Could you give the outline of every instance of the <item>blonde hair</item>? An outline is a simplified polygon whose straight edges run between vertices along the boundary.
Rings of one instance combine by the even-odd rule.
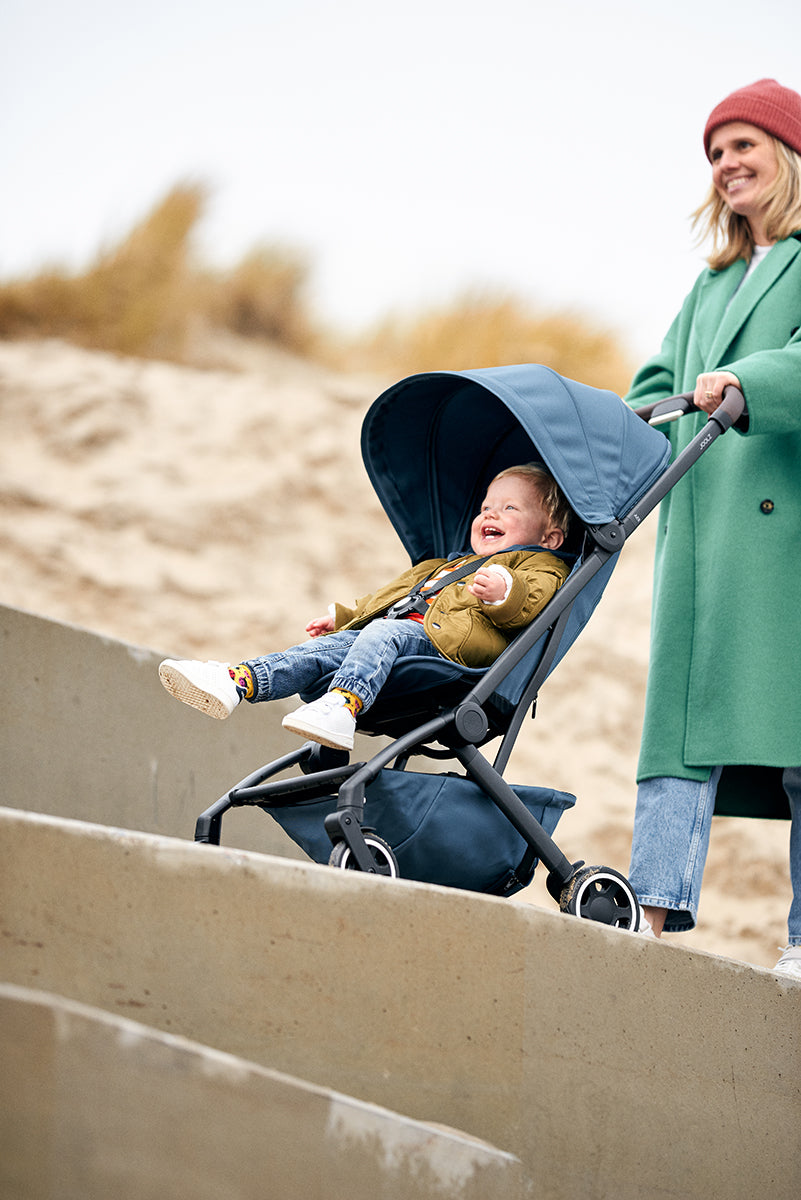
[[[519,476],[529,479],[535,488],[543,508],[551,524],[560,530],[566,539],[569,530],[572,511],[556,481],[541,463],[528,463],[509,467],[498,473],[491,482],[510,476]]]
[[[699,229],[698,244],[713,237],[713,250],[707,260],[711,270],[722,270],[740,258],[750,261],[755,247],[748,219],[732,210],[712,185],[706,200],[692,215],[694,229]],[[801,156],[778,139],[767,133],[765,135],[774,147],[777,165],[777,176],[766,193],[765,230],[771,242],[783,240],[801,229]]]

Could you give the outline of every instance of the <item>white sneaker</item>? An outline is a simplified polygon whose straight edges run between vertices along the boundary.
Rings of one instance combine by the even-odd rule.
[[[241,696],[229,672],[228,664],[213,661],[179,660],[166,659],[159,665],[159,677],[166,690],[179,700],[216,719],[226,719],[240,702]]]
[[[353,750],[356,720],[346,705],[344,697],[339,692],[328,692],[317,700],[296,710],[283,718],[282,725],[284,729],[308,738],[318,743],[336,749]]]
[[[790,945],[784,949],[781,957],[773,969],[776,972],[801,979],[801,946],[796,946]]]

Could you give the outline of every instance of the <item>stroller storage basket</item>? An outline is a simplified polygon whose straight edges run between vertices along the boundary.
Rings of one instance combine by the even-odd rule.
[[[385,769],[366,787],[365,825],[377,829],[394,852],[402,878],[509,896],[531,882],[537,860],[528,859],[522,878],[517,874],[529,845],[477,784],[463,776],[431,774]],[[316,862],[328,863],[332,843],[324,827],[325,817],[337,808],[336,795],[310,803],[264,807],[298,845]],[[544,787],[513,785],[513,790],[548,834],[552,834],[563,811],[576,803],[573,795]]]

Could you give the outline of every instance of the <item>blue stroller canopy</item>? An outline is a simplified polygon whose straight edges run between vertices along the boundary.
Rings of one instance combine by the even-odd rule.
[[[491,478],[506,467],[541,459],[559,484],[575,513],[585,524],[598,525],[622,518],[663,471],[671,456],[667,438],[642,420],[614,393],[570,380],[541,365],[528,364],[454,372],[423,373],[408,377],[383,392],[367,412],[362,427],[362,456],[375,492],[413,562],[461,551],[469,545],[469,530]]]

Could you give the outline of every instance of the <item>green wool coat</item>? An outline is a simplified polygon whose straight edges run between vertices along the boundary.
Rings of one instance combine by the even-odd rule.
[[[801,260],[801,232],[777,244],[738,291],[747,264],[741,259],[723,271],[703,271],[668,333],[660,352],[637,373],[626,401],[635,407],[669,395],[692,391],[698,374],[719,368],[733,372],[741,382],[749,413],[746,430],[733,429],[717,440],[668,495],[659,510],[647,699],[638,779],[669,775],[703,780],[713,765],[742,764],[778,768],[801,764]],[[707,420],[704,413],[682,418],[668,428],[675,452],[683,448]]]
[[[469,667],[480,668],[489,666],[524,626],[528,625],[555,593],[569,573],[569,568],[562,559],[546,551],[522,549],[494,554],[485,565],[500,564],[510,572],[512,582],[507,599],[496,605],[488,605],[471,594],[467,586],[472,580],[472,574],[443,588],[430,602],[424,616],[423,629],[442,656]],[[376,592],[357,601],[354,608],[335,606],[335,629],[360,628],[441,570],[456,568],[445,559],[431,559],[419,563]]]

